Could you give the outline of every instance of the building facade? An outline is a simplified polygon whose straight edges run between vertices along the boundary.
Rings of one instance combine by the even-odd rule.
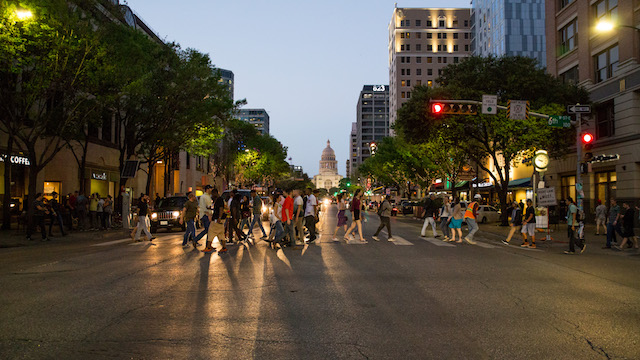
[[[330,142],[328,139],[327,143],[327,147],[323,150],[319,164],[319,174],[313,177],[313,182],[316,188],[324,188],[328,190],[334,187],[338,187],[342,176],[338,174],[337,163],[334,150],[330,147]]]
[[[232,71],[224,69],[218,69],[220,72],[220,78],[219,83],[225,84],[224,85],[228,88],[230,95],[231,99],[235,99],[234,96],[234,74]]]
[[[471,55],[471,10],[467,8],[395,8],[389,26],[389,39],[388,43],[389,61],[389,72],[390,124],[395,123],[397,112],[404,102],[411,98],[411,89],[415,86],[420,85],[433,86],[443,68],[450,64],[458,63],[462,58]]]
[[[358,152],[357,127],[357,121],[352,123],[352,128],[350,133],[349,144],[349,157],[346,164],[346,176],[350,178],[355,175],[357,169],[358,163],[357,164]]]
[[[499,56],[523,56],[536,58],[543,68],[546,63],[545,18],[545,0],[475,0],[472,5],[471,28],[472,39],[471,46],[473,54],[485,57],[490,55]]]
[[[357,118],[355,132],[356,147],[354,156],[351,163],[357,169],[365,160],[371,156],[371,146],[385,137],[389,136],[389,87],[386,85],[364,85],[358,98],[357,107]]]
[[[258,131],[263,134],[269,134],[269,125],[270,119],[268,114],[265,109],[241,109],[238,115],[238,119],[249,123],[255,126]]]
[[[578,83],[588,90],[593,104],[591,114],[583,116],[583,132],[588,131],[595,135],[592,151],[593,155],[613,155],[609,161],[591,162],[589,173],[581,175],[585,193],[584,205],[588,215],[598,200],[607,201],[612,198],[636,201],[640,199],[640,123],[640,36],[640,0],[619,1],[611,0],[546,0],[547,72],[567,82]],[[576,169],[578,160],[575,153],[560,160],[551,162],[545,178],[550,185],[556,187],[558,198],[575,197]],[[608,31],[598,31],[596,25],[604,21],[610,22],[614,28]]]

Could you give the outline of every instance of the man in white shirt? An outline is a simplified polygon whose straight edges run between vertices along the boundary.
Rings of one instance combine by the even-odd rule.
[[[305,212],[305,225],[309,231],[309,238],[308,243],[313,243],[316,239],[316,234],[315,225],[317,221],[317,200],[316,196],[312,194],[312,188],[306,188],[307,198]]]
[[[212,186],[207,184],[204,189],[205,192],[201,195],[199,200],[198,207],[200,220],[203,226],[203,230],[198,234],[194,240],[196,247],[198,241],[207,234],[212,214],[212,205],[213,205],[211,196]]]
[[[305,209],[303,209],[304,201],[301,195],[301,190],[294,190],[294,213],[293,217],[294,221],[294,225],[297,232],[296,241],[296,245],[304,245],[304,231],[303,224]]]

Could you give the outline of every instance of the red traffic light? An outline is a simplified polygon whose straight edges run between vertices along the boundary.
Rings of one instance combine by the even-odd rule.
[[[590,144],[593,142],[594,138],[594,136],[590,133],[585,133],[583,134],[582,135],[582,140],[583,144]]]
[[[442,113],[443,108],[444,108],[443,104],[439,103],[433,103],[431,107],[431,112],[435,114],[439,114]]]

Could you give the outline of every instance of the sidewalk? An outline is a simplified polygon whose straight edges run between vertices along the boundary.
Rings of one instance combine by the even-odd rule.
[[[32,234],[32,240],[30,241],[26,239],[26,232],[23,230],[19,231],[15,229],[9,230],[0,230],[0,250],[4,248],[8,248],[28,246],[35,246],[52,243],[67,243],[88,240],[113,240],[125,238],[129,236],[129,230],[118,229],[114,230],[80,231],[74,231],[70,233],[67,233],[67,236],[61,236],[58,232],[54,231],[54,235],[51,239],[51,241],[43,242],[42,243],[40,231]],[[54,226],[54,230],[58,230]]]

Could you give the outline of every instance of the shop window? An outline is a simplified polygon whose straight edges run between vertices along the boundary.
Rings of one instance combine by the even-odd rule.
[[[603,204],[608,206],[610,198],[616,198],[617,182],[617,175],[615,171],[610,171],[608,172],[600,172],[595,174],[596,192],[596,200],[601,200]]]
[[[568,199],[566,198],[571,197],[574,201],[576,200],[575,191],[575,179],[576,181],[575,175],[570,175],[572,176],[563,176],[561,179],[561,195],[563,199]]]
[[[51,199],[52,197],[51,195],[54,191],[59,194],[61,193],[61,182],[55,181],[45,181],[44,184],[44,189],[43,194],[47,199]]]

